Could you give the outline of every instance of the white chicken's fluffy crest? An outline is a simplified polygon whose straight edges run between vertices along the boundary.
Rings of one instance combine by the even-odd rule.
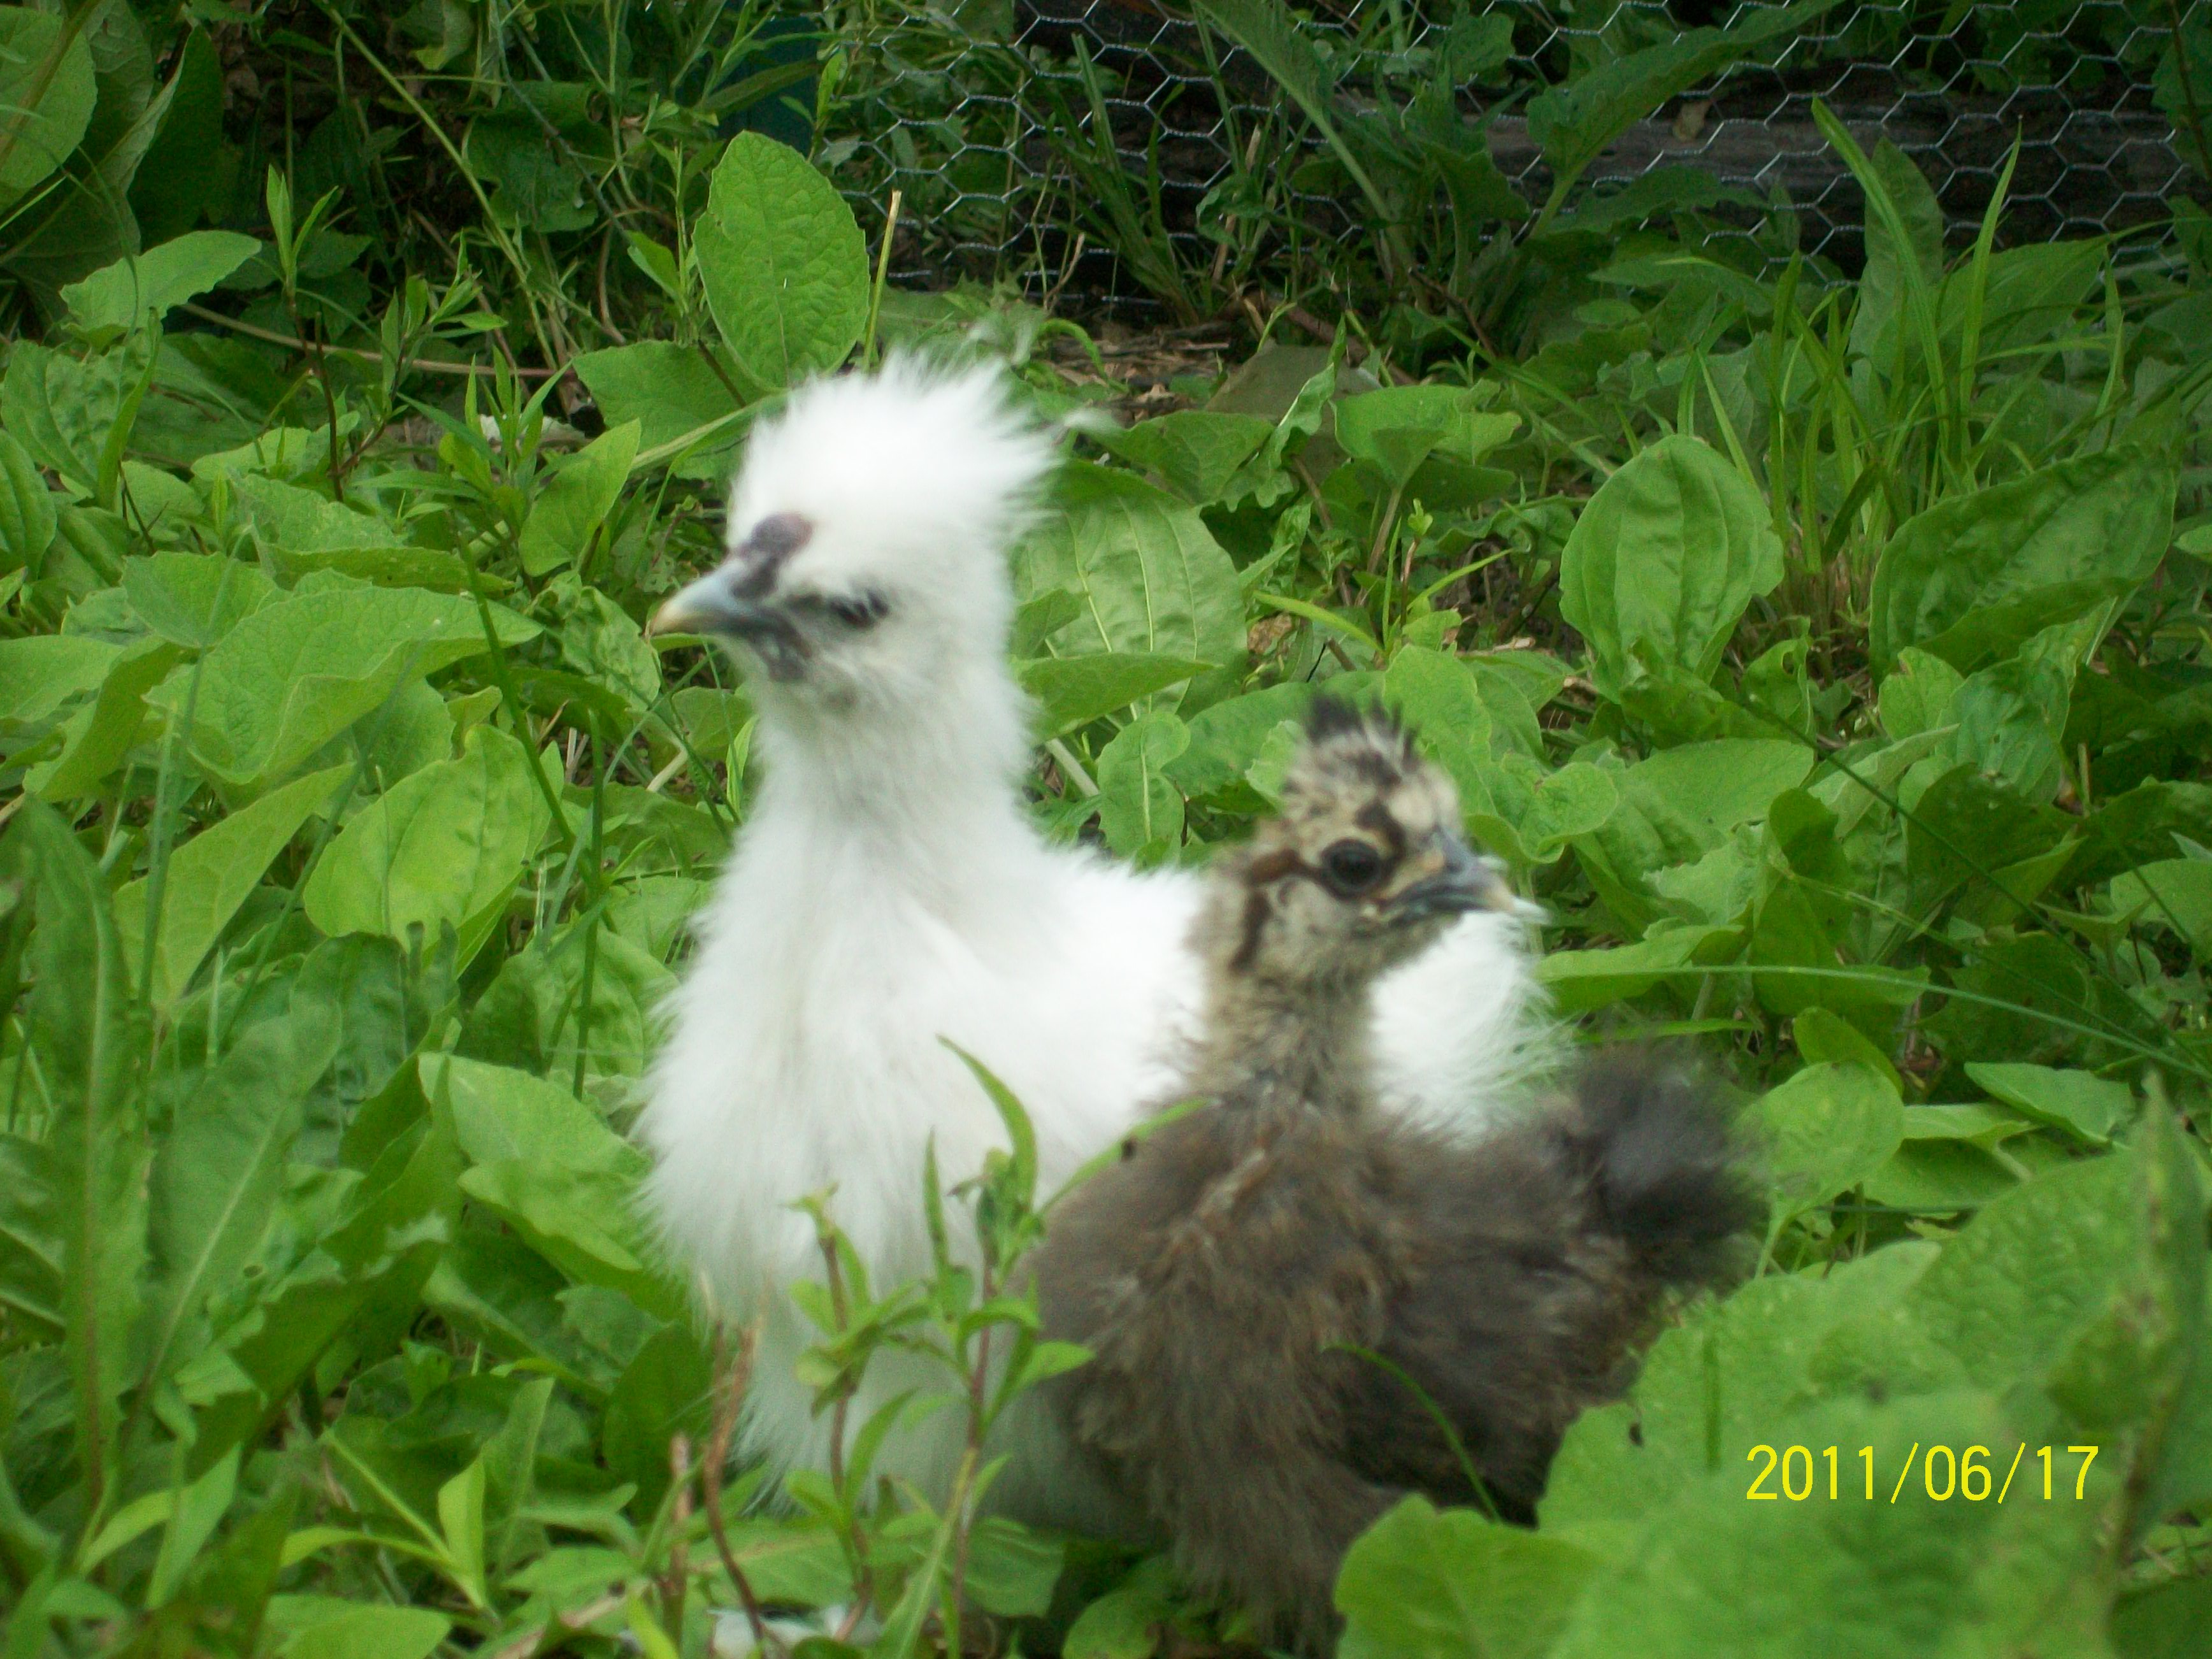
[[[1003,552],[1033,514],[1038,489],[1055,462],[1050,432],[1012,406],[1004,371],[996,366],[955,368],[901,355],[874,373],[817,380],[795,390],[782,410],[754,430],[733,487],[727,526],[732,546],[759,520],[775,514],[796,513],[814,527],[804,559],[819,580],[860,575],[891,578],[908,588],[938,588],[950,600],[971,602],[1004,591]]]

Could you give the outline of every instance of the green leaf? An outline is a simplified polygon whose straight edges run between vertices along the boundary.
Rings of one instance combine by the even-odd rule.
[[[213,646],[242,617],[280,598],[280,590],[257,564],[172,550],[125,562],[122,586],[135,614],[158,635],[179,647],[199,652]]]
[[[1006,1516],[992,1515],[982,1517],[971,1528],[964,1588],[981,1609],[1000,1618],[1030,1619],[1042,1617],[1049,1611],[1065,1561],[1066,1547],[1060,1539],[1035,1534]]]
[[[450,1054],[426,1053],[419,1062],[422,1085],[426,1096],[444,1104],[451,1112],[459,1144],[473,1164],[519,1160],[635,1180],[647,1170],[645,1156],[609,1127],[595,1109],[556,1085],[519,1070]]]
[[[1590,645],[1592,684],[1613,699],[1650,669],[1672,665],[1710,681],[1749,601],[1774,589],[1783,575],[1781,545],[1760,491],[1703,441],[1677,434],[1647,448],[1609,477],[1586,505],[1561,555],[1560,611]]]
[[[684,1321],[665,1325],[645,1342],[613,1386],[600,1426],[600,1446],[609,1468],[638,1486],[647,1510],[657,1506],[671,1481],[670,1451],[672,1437],[686,1434],[696,1446],[704,1443],[712,1418],[714,1380],[712,1360]]]
[[[757,132],[739,132],[714,171],[706,213],[695,226],[695,248],[709,306],[732,356],[756,384],[774,388],[792,386],[810,374],[837,368],[858,341],[866,317],[869,276],[865,244],[850,208],[836,189],[800,154]]]
[[[1899,526],[1879,557],[1872,587],[1870,651],[1876,667],[1885,673],[1905,646],[1918,645],[1964,672],[2006,655],[2045,627],[2079,617],[2103,600],[2122,599],[2149,576],[2169,546],[2178,477],[2171,460],[2146,448],[2118,448],[2050,465],[2019,478],[1942,500]]]
[[[225,170],[209,164],[222,142],[223,88],[222,66],[206,30],[195,27],[185,40],[167,94],[167,106],[130,182],[129,204],[146,241],[159,243],[190,228],[221,198],[227,179]]]
[[[1745,1453],[1755,1443],[1772,1441],[1780,1419],[1818,1395],[1815,1372],[1831,1334],[1884,1315],[1936,1258],[1936,1246],[1914,1240],[1795,1274],[1772,1273],[1754,1280],[1723,1302],[1697,1305],[1650,1348],[1629,1400],[1587,1412],[1568,1430],[1540,1510],[1543,1528],[1596,1540],[1634,1535],[1645,1519],[1697,1483],[1745,1468]]]
[[[274,860],[311,816],[329,808],[351,769],[340,767],[313,773],[271,792],[205,829],[171,851],[166,879],[149,998],[157,1008],[167,1009],[183,994],[201,962]],[[136,953],[143,939],[148,882],[143,878],[125,885],[115,895],[115,915],[127,948]]]
[[[145,1593],[145,1605],[149,1608],[161,1607],[173,1599],[227,1512],[235,1496],[240,1449],[233,1447],[177,1494]]]
[[[1172,714],[1158,710],[1127,726],[1101,752],[1097,767],[1100,826],[1109,846],[1120,854],[1152,864],[1170,857],[1182,839],[1184,801],[1166,770],[1188,747],[1188,729]]]
[[[1492,449],[1510,438],[1521,422],[1518,415],[1484,411],[1474,394],[1464,388],[1424,385],[1388,387],[1339,399],[1334,406],[1335,441],[1353,459],[1370,467],[1386,494],[1404,490],[1431,455],[1439,455],[1459,465],[1471,467]]]
[[[0,851],[0,870],[20,885],[13,926],[31,925],[22,958],[31,989],[23,1026],[39,1056],[49,1110],[46,1143],[52,1163],[56,1221],[63,1243],[60,1276],[64,1342],[74,1393],[76,1445],[80,1478],[96,1489],[104,1487],[117,1453],[115,1400],[130,1379],[131,1336],[141,1302],[145,1240],[146,1127],[142,1096],[145,1037],[100,872],[52,808],[26,799]]]
[[[1505,1526],[1468,1510],[1439,1512],[1425,1498],[1415,1495],[1401,1501],[1358,1540],[1347,1554],[1336,1584],[1335,1600],[1346,1621],[1337,1650],[1340,1659],[1459,1659],[1470,1654],[1504,1659],[1543,1659],[1601,1559],[1574,1542]]]
[[[1061,658],[1042,657],[1019,663],[1018,670],[1024,689],[1041,707],[1036,733],[1040,739],[1058,736],[1118,711],[1146,697],[1183,682],[1204,670],[1206,664],[1147,653],[1097,653]]]
[[[11,434],[0,429],[0,568],[39,570],[55,536],[58,522],[52,495],[30,455]]]
[[[593,534],[617,500],[637,454],[642,425],[635,419],[611,427],[558,466],[547,487],[532,505],[518,541],[524,569],[532,575],[544,575],[564,563],[577,562],[588,549]]]
[[[1749,1117],[1762,1139],[1778,1224],[1821,1205],[1858,1184],[1890,1158],[1903,1139],[1903,1106],[1894,1085],[1876,1071],[1854,1063],[1811,1065],[1764,1096]]]
[[[1953,1391],[1875,1405],[1852,1399],[1769,1417],[1756,1438],[1776,1449],[1802,1446],[1815,1457],[1813,1496],[1796,1503],[1782,1493],[1779,1470],[1765,1482],[1774,1502],[1747,1499],[1765,1459],[1737,1452],[1656,1513],[1609,1570],[1595,1577],[1553,1652],[1560,1659],[1690,1659],[1722,1652],[1735,1659],[1799,1659],[1819,1653],[2098,1655],[2109,1582],[2099,1539],[2115,1480],[2092,1479],[2088,1502],[2024,1502],[2017,1486],[2008,1503],[1964,1501],[1958,1493],[1955,1461],[1971,1447],[1984,1447],[1996,1482],[2025,1432],[1984,1395]],[[1949,1501],[1930,1498],[1922,1455],[1934,1445],[1951,1450]],[[1867,1500],[1859,1447],[1871,1447],[1876,1465],[1876,1498]],[[1828,1500],[1824,1448],[1838,1447],[1838,1498]],[[1888,1502],[1911,1453],[1911,1480]],[[1939,1459],[1935,1487],[1943,1490],[1945,1468]]]
[[[2106,1080],[2087,1072],[2061,1070],[2027,1064],[1969,1061],[1964,1068],[1972,1080],[1994,1097],[2036,1121],[2055,1127],[2092,1146],[2109,1146],[2116,1130],[2134,1115],[2134,1092],[2124,1083]]]
[[[36,634],[27,637],[0,640],[0,732],[34,726],[53,715],[75,698],[100,684],[120,653],[118,647],[105,641],[78,635]]]
[[[635,1182],[607,1172],[525,1159],[509,1159],[474,1165],[459,1176],[459,1190],[500,1217],[538,1252],[580,1284],[600,1285],[620,1292],[646,1311],[665,1320],[682,1317],[683,1295],[653,1265],[645,1228],[635,1214]]]
[[[244,793],[252,794],[289,773],[356,721],[375,710],[403,680],[428,675],[489,648],[476,607],[467,600],[422,591],[346,587],[298,592],[245,617],[194,665],[181,667],[148,699],[181,722],[195,671],[200,677],[188,741],[193,757],[214,778]],[[510,647],[538,632],[535,625],[500,607],[492,607],[493,625],[501,643]]]
[[[2147,864],[2112,879],[2109,899],[2113,911],[2139,923],[2173,928],[2203,959],[2212,959],[2212,859],[2173,859]]]
[[[1562,184],[1572,179],[1633,123],[1652,113],[1659,106],[1771,39],[1794,31],[1834,4],[1836,0],[1802,0],[1802,3],[1753,13],[1735,28],[1698,28],[1598,64],[1532,99],[1528,107],[1528,132]]]
[[[1474,676],[1466,664],[1448,653],[1408,646],[1401,648],[1392,659],[1384,675],[1383,695],[1405,719],[1424,751],[1452,775],[1466,811],[1483,810],[1492,805],[1486,777],[1494,769],[1491,756],[1491,719]]]
[[[84,136],[96,105],[94,68],[87,31],[73,30],[64,47],[63,16],[17,7],[0,8],[0,110],[7,112],[0,132],[0,207],[12,203],[44,180],[70,156]]]
[[[447,926],[463,935],[464,951],[482,937],[483,910],[504,898],[546,832],[545,801],[530,772],[536,761],[521,744],[493,726],[471,730],[459,759],[441,762],[402,779],[356,816],[324,851],[301,897],[309,920],[333,939],[342,933],[382,933],[405,944],[416,927],[433,941]]]
[[[89,793],[125,760],[145,725],[144,695],[173,667],[179,654],[174,647],[160,640],[139,640],[128,647],[112,663],[95,697],[69,717],[62,727],[60,752],[26,770],[23,787],[49,800],[62,801]]]
[[[279,1659],[428,1659],[452,1628],[452,1620],[429,1609],[378,1603],[355,1603],[321,1595],[285,1595],[270,1599],[266,1620],[276,1635]]]
[[[282,1018],[258,1022],[207,1073],[175,1112],[153,1162],[149,1203],[151,1335],[144,1376],[148,1386],[158,1383],[205,1345],[204,1310],[211,1297],[236,1295],[235,1276],[266,1231],[281,1192],[288,1155],[301,1127],[305,1099],[337,1052],[338,1033],[329,1016],[305,1005]]]
[[[1161,656],[1223,667],[1241,663],[1244,651],[1243,601],[1234,567],[1195,509],[1130,475],[1084,463],[1070,463],[1060,481],[1054,511],[1016,551],[1017,597],[1025,603],[1054,589],[1073,592],[1082,603],[1079,615],[1050,632],[1044,643],[1048,654],[1066,658],[1103,652]]]
[[[1096,434],[1096,441],[1111,453],[1150,473],[1192,505],[1203,506],[1218,500],[1243,465],[1274,433],[1274,423],[1255,416],[1206,410],[1184,410],[1139,422],[1127,428]]]
[[[254,238],[228,230],[198,230],[118,261],[60,291],[73,325],[96,349],[137,328],[149,312],[162,321],[172,309],[216,287],[258,252],[262,245]]]
[[[740,400],[704,346],[685,347],[662,341],[641,341],[580,355],[570,365],[592,394],[610,427],[637,422],[641,452],[648,454],[694,442],[696,447],[678,457],[673,470],[682,477],[713,477],[717,483],[727,482],[730,453],[739,430]]]

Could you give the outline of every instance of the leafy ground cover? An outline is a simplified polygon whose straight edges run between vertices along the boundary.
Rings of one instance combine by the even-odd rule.
[[[1241,338],[1231,371],[1127,386],[1079,325],[991,291],[902,295],[826,173],[766,132],[717,129],[821,66],[762,64],[769,19],[740,8],[548,9],[526,80],[447,11],[392,27],[333,4],[281,21],[328,54],[296,87],[307,119],[209,104],[225,74],[277,72],[234,33],[160,33],[125,8],[0,12],[0,83],[29,116],[0,132],[17,329],[0,374],[0,1572],[9,1653],[700,1654],[720,1608],[863,1607],[831,1639],[897,1655],[995,1638],[1108,1659],[1233,1638],[1153,1564],[871,1490],[866,1456],[765,1506],[757,1473],[723,1468],[744,1344],[701,1326],[628,1206],[641,1158],[623,1136],[693,910],[749,801],[749,708],[714,659],[646,641],[639,619],[717,550],[716,494],[750,421],[796,378],[904,345],[1004,356],[1043,412],[1170,406],[1125,427],[1083,422],[1049,521],[1018,554],[1015,657],[1039,708],[1038,816],[1133,860],[1195,860],[1269,805],[1303,703],[1320,684],[1399,705],[1461,783],[1473,830],[1550,908],[1542,977],[1582,1036],[1686,1039],[1740,1092],[1765,1145],[1771,1218],[1753,1279],[1662,1334],[1632,1399],[1576,1426],[1533,1533],[1409,1503],[1360,1543],[1339,1589],[1352,1653],[2192,1652],[2212,1612],[2212,1358],[2203,1209],[2212,1058],[2202,963],[2212,931],[2205,409],[2212,243],[2185,209],[2166,244],[1997,246],[2003,204],[1959,247],[1909,162],[1829,130],[1868,202],[1865,270],[1723,257],[1692,219],[1626,214],[1573,271],[1541,264],[1516,337],[1345,326]],[[928,1346],[966,1381],[992,1340],[1048,1370],[1000,1285],[1040,1201],[1011,1101],[1008,1153],[966,1191],[988,1251],[908,1287],[839,1276],[819,1299],[824,1409],[884,1342]],[[190,145],[228,158],[201,196],[177,197]],[[1003,1394],[963,1392],[979,1441]]]

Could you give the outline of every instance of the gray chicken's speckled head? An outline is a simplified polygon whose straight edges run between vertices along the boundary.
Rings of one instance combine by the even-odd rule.
[[[1449,776],[1417,752],[1408,734],[1386,715],[1362,714],[1334,698],[1322,698],[1309,714],[1305,743],[1286,778],[1279,815],[1262,823],[1248,843],[1222,855],[1213,869],[1214,898],[1206,920],[1207,955],[1218,974],[1290,985],[1364,982],[1420,952],[1462,913],[1481,909],[1520,915],[1534,908],[1515,895],[1497,863],[1474,854],[1462,837],[1458,796]]]

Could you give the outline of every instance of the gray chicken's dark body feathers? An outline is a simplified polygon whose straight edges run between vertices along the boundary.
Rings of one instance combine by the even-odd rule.
[[[1592,1070],[1575,1091],[1511,1128],[1468,1145],[1362,1109],[1356,1098],[1319,1100],[1265,1075],[1235,1087],[1153,1133],[1081,1189],[1054,1218],[1036,1264],[1047,1332],[1090,1346],[1094,1360],[1053,1383],[1074,1438],[1158,1524],[1193,1586],[1243,1603],[1271,1638],[1325,1651],[1336,1626],[1330,1592],[1351,1540],[1409,1490],[1530,1521],[1559,1438],[1582,1408],[1619,1395],[1632,1374],[1632,1353],[1670,1290],[1702,1285],[1723,1267],[1728,1242],[1751,1221],[1724,1119],[1705,1096],[1674,1074],[1633,1060]],[[1449,1421],[1483,1486],[1479,1493],[1437,1414]]]

